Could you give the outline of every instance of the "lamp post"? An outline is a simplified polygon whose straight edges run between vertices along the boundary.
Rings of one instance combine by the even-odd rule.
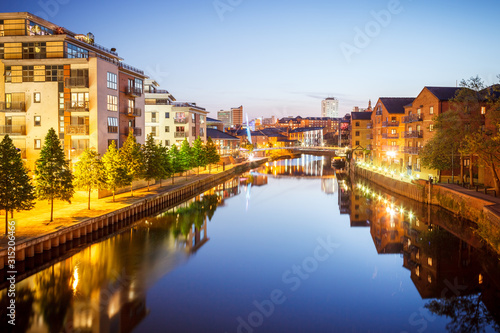
[[[72,163],[71,156],[71,152],[75,152],[76,150],[77,149],[73,147],[68,150],[69,152],[68,156],[69,158],[69,166],[72,171]]]

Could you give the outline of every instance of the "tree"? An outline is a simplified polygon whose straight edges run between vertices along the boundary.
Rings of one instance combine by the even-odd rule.
[[[64,152],[59,139],[54,129],[50,128],[45,138],[41,151],[39,159],[35,162],[35,176],[37,197],[42,200],[47,199],[51,202],[51,211],[50,222],[53,222],[53,205],[54,199],[58,199],[66,201],[70,203],[74,193],[73,182],[73,177],[69,165],[69,161],[65,159]]]
[[[34,188],[28,175],[28,171],[24,165],[19,152],[13,144],[9,136],[5,135],[0,145],[0,209],[5,211],[5,234],[8,234],[8,212],[14,210],[28,210],[33,208],[35,197]]]
[[[145,144],[142,148],[144,159],[144,177],[148,184],[148,192],[149,190],[149,185],[151,180],[155,180],[160,179],[164,176],[165,172],[163,169],[163,166],[160,151],[158,146],[155,142],[152,133],[150,133],[147,138]]]
[[[159,175],[160,187],[162,186],[162,179],[164,179],[170,177],[172,173],[172,168],[169,151],[168,152],[168,147],[164,146],[160,143],[158,147],[159,159],[160,159],[161,169],[162,174]]]
[[[178,148],[176,144],[173,144],[169,151],[169,156],[171,168],[172,176],[172,185],[174,182],[175,173],[181,172],[183,171],[180,159],[180,156]]]
[[[206,156],[206,160],[209,165],[209,173],[211,173],[211,164],[217,163],[220,161],[220,157],[218,153],[217,154],[217,149],[211,138],[212,137],[208,137],[207,142],[205,146]]]
[[[206,152],[204,148],[203,143],[200,137],[199,137],[194,141],[192,149],[193,161],[193,166],[198,168],[198,173],[199,175],[199,170],[200,166],[201,166],[205,167],[207,163],[206,162]]]
[[[186,180],[187,178],[188,172],[193,166],[193,155],[192,150],[186,137],[183,142],[179,151],[179,157],[182,170],[186,172]]]
[[[131,196],[133,196],[133,181],[141,178],[143,174],[144,168],[144,160],[140,144],[136,142],[135,137],[131,131],[128,136],[121,149],[119,150],[120,158],[127,173],[130,178],[130,182]]]
[[[74,184],[76,188],[83,189],[88,191],[88,209],[90,210],[91,191],[95,189],[99,190],[105,187],[106,182],[105,175],[102,171],[104,167],[99,155],[96,151],[87,148],[81,155],[75,166],[75,173]]]
[[[123,164],[116,146],[114,139],[109,147],[108,145],[107,152],[102,156],[103,170],[105,181],[104,188],[112,191],[113,197],[113,203],[115,200],[115,193],[116,189],[125,186],[129,185],[132,181],[131,177],[128,174]]]

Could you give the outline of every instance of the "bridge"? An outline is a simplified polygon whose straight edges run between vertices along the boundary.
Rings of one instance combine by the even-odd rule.
[[[294,151],[298,153],[310,154],[315,155],[328,155],[341,156],[345,156],[345,152],[347,148],[343,147],[329,147],[317,146],[303,147],[297,146],[299,147],[284,147],[262,148],[258,148],[253,150],[253,152],[263,151],[278,150],[289,150]]]

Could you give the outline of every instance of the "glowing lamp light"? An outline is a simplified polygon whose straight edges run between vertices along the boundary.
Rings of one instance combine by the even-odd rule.
[[[420,176],[419,173],[418,175],[417,173],[416,178],[418,178],[419,180]]]

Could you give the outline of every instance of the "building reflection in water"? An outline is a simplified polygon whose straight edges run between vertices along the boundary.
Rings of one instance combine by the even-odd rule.
[[[349,209],[351,227],[368,227],[378,254],[401,254],[403,266],[410,271],[411,280],[422,298],[430,301],[425,305],[432,313],[449,317],[450,322],[447,328],[451,331],[480,331],[490,325],[497,329],[500,322],[500,266],[497,255],[487,248],[474,231],[474,225],[467,221],[462,221],[440,208],[421,204],[401,197],[386,194],[381,189],[353,181],[343,178],[339,183],[339,207],[341,211]]]
[[[27,331],[38,332],[131,332],[148,314],[146,303],[146,292],[157,280],[185,262],[189,257],[209,241],[207,226],[217,207],[224,204],[224,200],[240,193],[240,178],[234,178],[176,207],[137,223],[131,228],[98,243],[74,251],[69,258],[60,261],[43,270],[37,269],[27,278],[17,283],[16,308],[17,312],[16,329],[21,332]],[[0,315],[5,318],[8,299],[5,289],[0,292]],[[8,332],[11,328],[5,319],[0,324],[0,332]]]

